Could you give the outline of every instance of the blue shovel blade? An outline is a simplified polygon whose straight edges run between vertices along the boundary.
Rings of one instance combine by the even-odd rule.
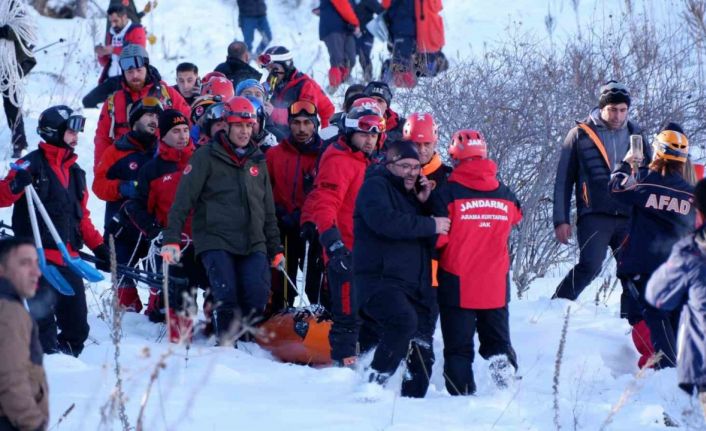
[[[74,296],[75,294],[73,289],[55,266],[47,264],[44,252],[42,248],[37,249],[39,260],[40,268],[43,276],[49,283],[53,287],[61,294],[67,296]]]
[[[98,282],[104,280],[103,274],[91,265],[79,258],[70,256],[64,244],[57,244],[66,265],[75,273],[90,282]]]

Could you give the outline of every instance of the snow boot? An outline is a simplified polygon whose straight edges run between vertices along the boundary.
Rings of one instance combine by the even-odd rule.
[[[650,357],[652,357],[655,353],[651,340],[650,331],[644,319],[632,326],[631,336],[634,344],[640,356],[638,360],[638,367],[641,369],[645,367]]]
[[[398,88],[412,88],[416,86],[416,78],[413,72],[407,71],[402,72],[393,72],[393,78],[394,86]]]
[[[331,67],[328,73],[329,81],[329,85],[327,89],[330,94],[335,93],[338,88],[342,83],[344,78],[343,73],[345,68],[339,67]]]
[[[494,356],[489,359],[489,367],[491,378],[495,384],[500,389],[506,389],[514,379],[514,369],[506,355],[503,354]]]
[[[234,325],[234,314],[233,310],[214,310],[213,316],[214,332],[216,336],[216,346],[236,346],[236,337]]]
[[[149,291],[149,297],[147,306],[145,310],[145,315],[147,315],[149,320],[154,323],[161,323],[165,321],[165,316],[163,306],[163,298],[160,289],[155,287],[151,287]]]
[[[374,370],[371,370],[368,375],[368,383],[374,383],[383,387],[387,384],[388,381],[391,376],[389,373],[380,373]]]
[[[214,310],[213,297],[210,293],[205,295],[203,303],[203,312],[205,319],[203,330],[204,335],[208,337],[215,333],[214,326]]]
[[[131,312],[140,313],[143,307],[136,288],[135,286],[123,286],[118,288],[118,297],[119,305],[123,310],[127,312]]]
[[[193,332],[193,319],[182,312],[177,312],[173,309],[169,308],[169,314],[170,319],[169,336],[170,342],[177,343],[185,342],[187,344],[191,343]]]

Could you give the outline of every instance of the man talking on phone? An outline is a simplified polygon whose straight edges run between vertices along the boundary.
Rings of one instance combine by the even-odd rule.
[[[368,382],[384,385],[406,357],[408,377],[402,384],[401,396],[422,398],[426,393],[434,359],[432,339],[436,324],[436,293],[431,284],[431,255],[437,234],[448,234],[450,226],[448,217],[427,217],[422,206],[427,201],[432,190],[431,182],[419,173],[422,168],[416,145],[408,141],[398,141],[390,144],[383,164],[370,168],[358,195],[354,212],[353,283],[359,295],[361,317],[379,329],[380,341],[373,358],[368,376]]]
[[[631,207],[612,199],[608,186],[611,173],[621,162],[630,148],[630,135],[642,135],[641,127],[628,120],[628,111],[631,104],[630,93],[625,85],[612,80],[601,86],[598,106],[591,111],[587,119],[579,122],[568,134],[560,149],[560,157],[555,181],[553,218],[556,238],[561,244],[568,244],[572,235],[570,206],[572,194],[576,193],[577,237],[580,252],[579,261],[558,286],[553,297],[575,300],[585,288],[601,271],[607,247],[611,248],[615,257],[626,238]],[[624,285],[621,300],[621,314],[625,313],[628,306],[633,302]],[[644,160],[651,160],[651,150],[644,148]]]

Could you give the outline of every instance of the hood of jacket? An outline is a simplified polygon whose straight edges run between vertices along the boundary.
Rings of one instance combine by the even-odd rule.
[[[463,161],[456,166],[449,177],[449,181],[458,183],[468,188],[481,191],[491,191],[499,188],[499,182],[497,179],[497,166],[494,161],[487,159],[474,159]]]

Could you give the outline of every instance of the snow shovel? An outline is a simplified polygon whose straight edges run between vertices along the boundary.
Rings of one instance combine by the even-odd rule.
[[[43,276],[58,292],[66,296],[74,296],[75,293],[73,289],[55,266],[47,264],[39,229],[33,202],[32,193],[34,189],[32,185],[25,186],[25,192],[31,224],[39,261],[39,265]]]
[[[29,187],[28,189],[35,203],[57,246],[62,256],[64,261],[71,270],[78,275],[90,282],[98,282],[104,280],[103,274],[92,266],[77,257],[70,256],[66,247],[39,197],[33,187]]]

